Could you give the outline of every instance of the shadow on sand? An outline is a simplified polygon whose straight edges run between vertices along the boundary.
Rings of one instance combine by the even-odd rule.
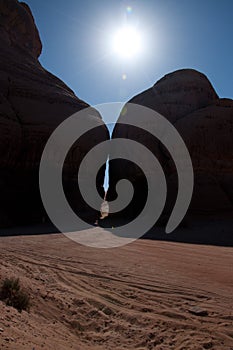
[[[205,216],[204,217],[198,216],[194,217],[194,216],[188,218],[173,232],[169,234],[165,234],[165,221],[156,225],[144,235],[141,239],[147,239],[164,241],[211,245],[224,246],[233,247],[233,215],[230,213],[221,217]],[[0,236],[36,235],[43,234],[59,233],[58,229],[50,223],[37,224],[39,225],[14,227],[12,228],[0,229]],[[108,232],[108,228],[116,227],[124,225],[127,221],[124,219],[115,219],[108,217],[102,220],[99,220],[99,226]]]

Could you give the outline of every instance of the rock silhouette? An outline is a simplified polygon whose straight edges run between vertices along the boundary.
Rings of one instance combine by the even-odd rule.
[[[0,208],[0,222],[1,226],[41,221],[45,214],[40,198],[38,182],[38,172],[41,155],[46,142],[54,129],[64,120],[74,113],[88,107],[88,104],[78,98],[69,87],[65,85],[62,81],[44,69],[38,60],[42,47],[41,41],[31,11],[27,5],[16,0],[0,0],[1,25],[0,30],[0,170],[0,191],[1,195]],[[96,143],[109,138],[107,128],[103,125],[87,137],[82,137],[78,148],[74,147],[65,164],[64,179],[64,185],[68,199],[74,210],[88,211],[80,196],[74,189],[77,167],[86,151]],[[97,182],[98,190],[102,191],[104,172],[98,174]],[[93,115],[100,120],[101,116],[93,109]]]
[[[219,213],[233,210],[233,192],[232,188],[233,176],[233,101],[229,99],[223,99],[219,98],[210,82],[204,74],[192,69],[182,69],[166,75],[151,88],[132,98],[129,102],[151,108],[166,117],[176,128],[187,145],[192,160],[194,171],[194,191],[189,213]],[[141,129],[116,123],[112,138],[127,138],[135,140],[145,145],[156,155],[162,166],[166,176],[168,188],[168,195],[164,213],[169,213],[173,207],[177,192],[177,177],[175,165],[165,147],[156,139]],[[122,214],[135,216],[142,209],[146,199],[147,185],[142,171],[129,162],[122,160],[115,160],[110,162],[110,189],[108,195],[108,199],[116,198],[115,187],[116,183],[125,175],[134,185],[135,194],[131,205]],[[124,121],[124,113],[119,117],[118,122]]]

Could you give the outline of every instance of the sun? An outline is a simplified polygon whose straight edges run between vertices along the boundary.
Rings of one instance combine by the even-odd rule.
[[[140,52],[142,48],[142,41],[141,36],[139,32],[135,27],[125,26],[118,30],[115,34],[113,38],[113,48],[114,52],[118,54],[121,58],[125,59],[129,59],[134,57],[138,55]]]

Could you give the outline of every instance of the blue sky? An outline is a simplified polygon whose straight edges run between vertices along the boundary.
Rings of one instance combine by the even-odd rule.
[[[233,46],[232,42],[233,32],[233,0],[130,0],[66,0],[26,0],[32,10],[43,44],[43,50],[40,60],[44,67],[59,77],[74,90],[78,97],[93,105],[106,102],[125,101],[152,85],[165,74],[174,70],[182,68],[194,68],[206,74],[220,96],[233,98]],[[115,31],[123,25],[126,20],[137,27],[143,34],[144,47],[140,56],[128,61],[121,60],[116,54],[112,52],[111,41]],[[128,16],[126,10],[127,6],[131,6],[132,11]],[[123,74],[128,78],[122,79]]]

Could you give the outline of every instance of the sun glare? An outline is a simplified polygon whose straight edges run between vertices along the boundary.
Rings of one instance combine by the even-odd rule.
[[[137,56],[141,50],[142,43],[141,40],[141,36],[137,29],[133,27],[126,26],[117,31],[113,39],[113,48],[114,50],[120,57],[124,59],[128,59]]]

